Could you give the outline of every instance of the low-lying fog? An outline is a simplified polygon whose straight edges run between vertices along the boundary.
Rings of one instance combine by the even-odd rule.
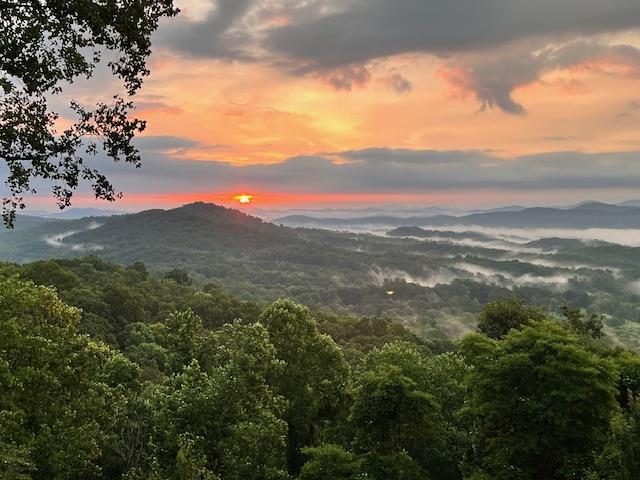
[[[602,241],[627,246],[640,246],[640,229],[611,229],[601,228],[579,229],[553,229],[529,228],[488,227],[476,225],[427,226],[420,227],[426,230],[445,232],[469,232],[480,233],[497,240],[504,240],[507,244],[495,244],[497,248],[514,249],[515,247],[508,244],[525,244],[532,241],[548,238],[557,238],[574,239],[588,241]],[[340,231],[347,231],[357,233],[367,233],[385,236],[389,231],[394,230],[397,226],[372,225],[346,226],[342,225],[337,227],[323,226],[322,228]],[[445,240],[451,243],[458,243],[470,246],[481,246],[493,248],[481,240],[463,239],[454,239],[430,237],[431,241]]]
[[[625,246],[640,246],[640,230],[590,229],[586,230],[558,229],[494,228],[478,226],[459,226],[436,227],[423,226],[424,236],[394,235],[415,240],[469,247],[469,252],[431,256],[433,261],[448,259],[441,267],[427,268],[417,275],[395,268],[373,268],[370,273],[372,280],[381,286],[384,281],[402,280],[427,287],[432,287],[439,284],[451,284],[455,279],[471,280],[510,288],[526,286],[543,286],[559,291],[566,290],[574,282],[584,282],[596,275],[607,275],[613,280],[621,280],[623,276],[621,269],[595,258],[591,261],[571,261],[566,259],[567,250],[560,246],[556,249],[530,243],[547,238],[574,239],[585,242],[585,247],[597,240]],[[365,228],[358,226],[347,231],[385,236],[396,228],[380,226]],[[640,292],[640,280],[631,285],[631,291]]]

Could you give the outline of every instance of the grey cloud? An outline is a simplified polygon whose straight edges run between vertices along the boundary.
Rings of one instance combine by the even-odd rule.
[[[377,148],[295,157],[278,164],[263,164],[244,166],[235,166],[220,162],[179,159],[164,152],[198,144],[188,140],[171,137],[146,137],[138,140],[143,153],[143,165],[141,169],[109,161],[101,156],[87,160],[87,164],[101,169],[120,191],[126,193],[223,192],[253,188],[265,191],[311,193],[359,193],[368,192],[391,193],[395,192],[410,193],[453,190],[477,191],[482,189],[516,191],[543,191],[553,189],[592,189],[596,192],[601,189],[640,189],[640,152],[583,153],[579,152],[554,152],[504,159],[484,151],[444,151]],[[42,195],[49,191],[48,185],[36,182],[35,186]],[[6,166],[0,161],[0,175],[6,174]],[[82,185],[79,192],[88,192],[88,185]]]
[[[452,61],[440,72],[440,76],[461,91],[474,94],[481,105],[481,109],[498,108],[505,112],[513,114],[521,114],[525,112],[524,107],[513,98],[513,91],[518,87],[537,81],[545,73],[558,69],[563,69],[593,63],[591,69],[599,69],[597,62],[602,61],[628,67],[635,75],[640,75],[640,50],[628,45],[606,45],[594,42],[578,41],[555,47],[546,48],[534,53],[523,51],[482,55],[461,61]]]
[[[628,117],[637,114],[640,110],[640,100],[636,100],[629,102],[624,106],[622,112],[618,113],[617,117]]]
[[[388,88],[399,93],[407,93],[412,87],[410,80],[397,73],[376,75],[375,60],[408,53],[426,53],[449,59],[448,66],[442,73],[443,78],[476,96],[482,109],[497,108],[510,114],[524,114],[525,108],[512,96],[515,88],[538,79],[544,72],[557,68],[564,68],[607,54],[612,61],[637,63],[637,50],[630,46],[618,45],[612,47],[578,39],[593,39],[600,35],[640,28],[640,2],[636,0],[295,0],[212,0],[215,6],[204,20],[194,21],[179,18],[163,26],[156,38],[160,43],[181,53],[197,57],[266,62],[295,74],[317,76],[338,90],[348,91],[368,84],[374,77]],[[272,20],[277,17],[287,18],[286,24],[280,26]]]
[[[400,74],[396,72],[380,78],[381,83],[387,88],[399,94],[407,93],[411,91],[413,87],[411,82],[406,78]]]
[[[145,153],[156,153],[171,150],[183,149],[197,146],[198,142],[183,137],[169,136],[140,136],[135,138],[135,146]]]
[[[242,30],[237,31],[233,30],[234,25],[245,16],[255,2],[254,0],[217,0],[214,7],[203,21],[192,21],[179,17],[162,28],[156,39],[160,44],[167,45],[181,53],[199,57],[207,57],[229,59],[247,59],[251,56],[244,49],[250,41],[250,33]]]
[[[372,75],[366,67],[357,65],[349,65],[318,76],[322,78],[334,88],[339,91],[350,91],[355,87],[364,87],[371,79]]]
[[[148,110],[160,111],[164,113],[176,115],[182,113],[182,109],[178,107],[169,104],[161,101],[146,101],[136,101],[135,106],[137,111],[150,111]]]
[[[350,8],[272,29],[265,43],[270,49],[304,64],[311,70],[326,70],[353,64],[362,64],[374,59],[405,53],[424,52],[441,55],[482,50],[527,38],[581,36],[631,29],[640,26],[640,3],[636,0],[512,0],[359,0],[349,4]]]
[[[510,159],[498,158],[487,152],[467,151],[401,150],[379,148],[292,158],[280,164],[243,166],[239,167],[217,162],[178,160],[159,153],[150,152],[145,157],[142,169],[136,170],[112,163],[102,165],[119,190],[135,193],[202,192],[230,191],[248,186],[268,191],[335,193],[354,192],[419,192],[464,189],[471,191],[480,189],[513,190],[640,188],[640,152],[590,154],[578,152],[547,153]]]

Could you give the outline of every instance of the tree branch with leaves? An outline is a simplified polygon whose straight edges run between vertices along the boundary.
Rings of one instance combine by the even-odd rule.
[[[97,199],[113,201],[120,196],[103,173],[87,164],[87,159],[102,151],[113,161],[141,166],[141,155],[132,142],[134,136],[146,129],[145,121],[129,116],[133,105],[131,99],[141,87],[143,80],[149,73],[146,63],[151,51],[151,37],[161,18],[174,16],[179,12],[171,0],[1,0],[0,5],[0,158],[4,160],[8,169],[6,183],[9,192],[3,198],[2,215],[5,225],[12,227],[18,210],[25,208],[24,195],[36,193],[34,182],[38,179],[47,181],[60,209],[69,206],[74,192],[82,180],[89,182]],[[87,106],[71,100],[69,108],[75,117],[68,127],[58,131],[57,123],[61,116],[50,107],[51,100],[63,93],[64,88],[81,78],[90,78],[103,57],[108,54],[111,59],[106,64],[112,75],[120,79],[126,92],[124,97],[115,93],[110,101]]]

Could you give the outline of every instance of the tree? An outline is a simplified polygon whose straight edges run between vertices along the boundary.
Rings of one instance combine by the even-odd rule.
[[[301,451],[302,447],[315,445],[318,427],[337,418],[343,409],[344,392],[347,379],[347,367],[340,349],[331,338],[318,332],[317,325],[309,309],[288,300],[279,300],[264,309],[259,319],[260,323],[264,325],[275,348],[277,357],[284,365],[282,372],[273,379],[274,390],[288,401],[285,417],[288,425],[287,461],[290,474],[297,475],[304,462],[304,457]]]
[[[634,402],[630,406],[629,410],[617,412],[611,423],[611,430],[603,449],[596,459],[595,471],[598,475],[597,478],[609,480],[632,480],[640,478],[640,406]]]
[[[190,434],[180,435],[178,443],[179,449],[176,458],[176,463],[175,480],[219,480],[219,477],[212,472],[207,468],[207,459],[205,455],[197,449],[197,439],[191,438]]]
[[[489,303],[484,307],[480,314],[477,327],[479,332],[483,333],[491,338],[498,339],[508,333],[510,329],[518,328],[531,321],[536,321],[543,320],[545,316],[543,310],[537,307],[526,305],[522,300],[517,297],[510,297]]]
[[[416,440],[433,434],[435,412],[438,408],[432,396],[420,389],[415,381],[401,373],[400,367],[385,365],[377,369],[365,373],[355,397],[350,419],[356,430],[356,444],[365,450],[381,454],[389,454],[409,449]]]
[[[53,289],[39,286],[13,277],[0,283],[0,406],[0,477],[16,479],[25,478],[52,480],[94,478],[101,469],[104,452],[110,448],[108,443],[110,423],[113,412],[121,403],[128,384],[137,377],[137,367],[105,345],[95,342],[75,332],[80,312],[60,301]]]
[[[158,448],[157,460],[169,477],[179,479],[179,465],[175,461],[184,445],[180,440],[189,436],[189,452],[200,452],[207,457],[193,456],[199,466],[227,480],[277,480],[286,478],[285,463],[285,445],[286,425],[283,419],[284,403],[273,391],[266,381],[282,367],[275,355],[275,350],[264,327],[258,324],[248,325],[237,322],[226,326],[204,339],[198,354],[199,360],[194,360],[177,375],[167,380],[156,393],[154,408],[156,412],[154,441]]]
[[[432,397],[434,404],[428,418],[415,417],[410,428],[403,432],[408,434],[411,429],[415,430],[414,439],[405,441],[402,448],[416,462],[434,478],[445,480],[461,479],[460,465],[466,445],[466,437],[463,426],[456,415],[463,405],[465,397],[464,379],[468,369],[462,357],[458,354],[450,353],[432,356],[424,354],[413,344],[397,341],[371,351],[365,361],[365,367],[370,371],[389,366],[399,368],[403,375],[415,382],[418,390]]]
[[[165,273],[164,278],[168,280],[173,280],[176,284],[181,285],[191,285],[192,281],[187,271],[183,269],[179,268],[175,268]]]
[[[592,461],[592,452],[600,446],[608,431],[610,418],[616,406],[615,401],[617,374],[614,362],[599,357],[582,347],[579,337],[551,321],[532,322],[519,330],[511,330],[500,342],[475,333],[462,340],[462,351],[471,368],[468,378],[468,395],[465,413],[468,417],[473,438],[473,453],[469,470],[485,473],[497,480],[529,480],[583,478]]]
[[[61,208],[67,207],[80,180],[89,181],[97,198],[113,201],[118,195],[104,174],[86,164],[86,157],[95,155],[101,148],[110,159],[140,166],[140,155],[131,142],[135,134],[144,130],[146,122],[128,117],[133,104],[116,93],[109,103],[101,102],[91,108],[72,100],[68,110],[76,117],[70,126],[58,132],[56,124],[61,114],[50,109],[50,102],[63,92],[63,87],[78,79],[91,77],[104,55],[112,59],[106,63],[112,74],[122,80],[127,96],[135,95],[148,71],[146,61],[150,53],[150,36],[156,30],[160,18],[178,14],[172,0],[125,1],[91,0],[66,1],[56,0],[1,0],[0,5],[0,110],[0,158],[6,162],[9,171],[6,183],[10,193],[3,201],[3,218],[6,225],[13,226],[17,209],[25,208],[23,195],[34,191],[33,180],[42,179],[52,183],[52,192]]]
[[[359,478],[365,478],[361,472],[361,467],[362,461],[358,459],[351,453],[336,445],[331,444],[328,444],[317,447],[310,447],[303,449],[303,453],[308,459],[302,468],[298,480],[356,480]]]
[[[565,318],[565,321],[568,328],[576,333],[576,334],[597,339],[604,336],[603,327],[603,315],[598,315],[593,313],[589,315],[584,311],[580,309],[574,309],[564,306],[560,309],[562,314]]]

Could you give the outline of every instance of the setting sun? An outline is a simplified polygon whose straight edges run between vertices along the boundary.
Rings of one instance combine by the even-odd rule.
[[[234,195],[233,199],[244,205],[250,204],[254,198],[254,196],[252,195],[244,194],[240,194],[235,196]]]

